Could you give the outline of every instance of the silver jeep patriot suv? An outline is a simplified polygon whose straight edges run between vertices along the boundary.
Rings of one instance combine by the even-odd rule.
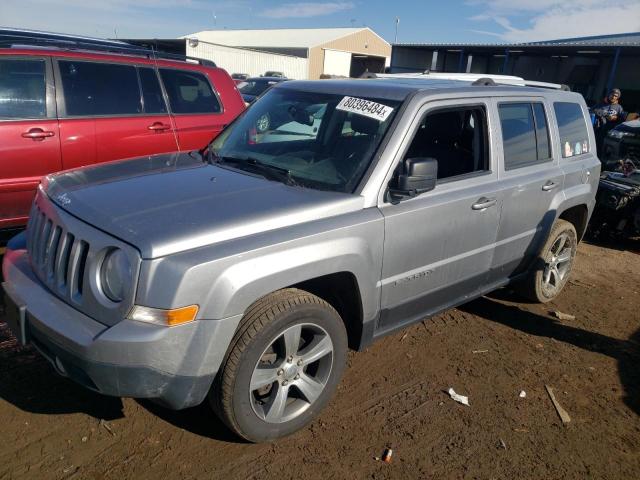
[[[266,441],[292,433],[309,423],[329,401],[342,375],[348,348],[362,349],[377,338],[510,283],[531,299],[545,303],[559,294],[569,277],[576,251],[592,211],[600,169],[586,105],[580,95],[559,89],[504,85],[491,81],[380,78],[363,80],[296,81],[279,83],[231,124],[204,151],[153,156],[78,169],[45,177],[38,190],[26,232],[10,240],[3,263],[8,323],[20,342],[33,345],[60,373],[93,390],[108,395],[150,398],[176,410],[208,401],[230,429],[249,441]]]

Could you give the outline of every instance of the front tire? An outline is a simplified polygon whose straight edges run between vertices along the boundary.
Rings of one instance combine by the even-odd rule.
[[[252,442],[270,441],[290,434],[304,427],[321,411],[332,396],[341,378],[346,363],[347,337],[345,326],[338,313],[328,303],[316,296],[298,289],[285,289],[264,297],[249,308],[238,329],[210,394],[210,400],[215,410],[228,427],[241,437]]]
[[[553,225],[546,241],[537,259],[533,270],[517,285],[519,293],[530,300],[541,303],[547,303],[557,297],[566,284],[570,275],[577,250],[577,234],[574,226],[569,222],[559,218]]]

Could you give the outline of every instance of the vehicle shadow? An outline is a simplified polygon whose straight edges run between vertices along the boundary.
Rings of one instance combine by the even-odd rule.
[[[627,340],[621,340],[583,329],[563,324],[554,319],[524,310],[514,305],[507,305],[489,297],[483,297],[457,308],[463,311],[477,316],[538,337],[552,338],[558,341],[573,345],[585,350],[603,354],[615,359],[618,364],[618,372],[625,392],[624,403],[640,416],[640,348],[640,328]],[[497,298],[503,294],[497,293]]]
[[[619,236],[614,236],[604,234],[594,238],[592,235],[586,236],[583,242],[591,245],[605,248],[618,251],[626,251],[633,252],[640,255],[640,238],[630,238]]]
[[[84,413],[97,419],[114,420],[123,417],[123,406],[120,398],[104,396],[86,389],[70,380],[60,376],[49,363],[33,347],[20,345],[4,321],[4,291],[0,286],[0,398],[27,412],[42,414],[52,414]],[[0,255],[0,265],[2,261],[2,255]]]
[[[59,375],[49,363],[31,346],[20,346],[4,321],[4,293],[0,287],[0,398],[26,412],[52,415],[76,413],[83,413],[97,419],[114,420],[124,418],[122,398],[103,395],[93,392]],[[154,415],[177,427],[205,437],[233,443],[246,443],[236,436],[222,423],[205,402],[200,406],[180,411],[169,410],[148,400],[138,400],[138,404]]]
[[[103,395],[93,392],[59,375],[49,363],[33,348],[20,346],[0,318],[0,398],[26,412],[49,415],[83,413],[99,420],[113,420],[124,418],[122,398]],[[177,427],[191,432],[197,435],[230,443],[246,443],[236,436],[222,423],[205,402],[199,406],[180,411],[170,410],[148,400],[139,399],[138,404],[155,416]]]
[[[176,427],[187,431],[197,435],[211,439],[229,443],[246,444],[247,442],[233,433],[226,426],[211,409],[206,399],[201,405],[183,410],[172,410],[145,399],[137,399],[138,404],[154,415]]]
[[[84,413],[97,419],[114,420],[123,417],[123,406],[120,398],[107,397],[88,390],[57,374],[51,365],[32,348],[20,346],[9,330],[8,326],[0,320],[0,398],[27,412],[52,415],[74,413]]]

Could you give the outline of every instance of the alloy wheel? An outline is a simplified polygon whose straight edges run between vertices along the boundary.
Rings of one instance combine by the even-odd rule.
[[[257,416],[268,423],[282,423],[292,420],[300,415],[306,410],[320,397],[326,386],[330,376],[334,355],[334,347],[331,338],[323,328],[314,324],[306,323],[290,326],[276,337],[263,352],[254,369],[250,383],[250,398],[252,407]]]
[[[570,238],[568,233],[562,233],[554,242],[549,251],[548,259],[545,266],[542,278],[543,288],[548,292],[550,296],[553,295],[562,288],[565,279],[570,272],[574,246]]]

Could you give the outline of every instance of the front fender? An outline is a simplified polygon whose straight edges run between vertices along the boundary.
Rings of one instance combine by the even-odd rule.
[[[380,272],[380,262],[376,260],[366,241],[362,238],[351,237],[349,238],[329,240],[279,251],[255,258],[246,259],[232,265],[219,275],[213,285],[204,304],[206,315],[210,318],[223,318],[244,312],[255,300],[276,290],[311,279],[339,272],[348,272],[353,274],[356,278],[363,309],[364,318],[371,318],[376,311],[377,295],[373,294]]]
[[[220,319],[244,313],[249,306],[259,298],[272,292],[304,281],[339,272],[351,272],[356,279],[362,304],[363,317],[365,321],[374,317],[379,309],[379,286],[384,236],[384,219],[376,207],[331,218],[281,229],[143,262],[136,300],[137,304],[160,308],[174,308],[194,304],[200,305],[199,319]]]

